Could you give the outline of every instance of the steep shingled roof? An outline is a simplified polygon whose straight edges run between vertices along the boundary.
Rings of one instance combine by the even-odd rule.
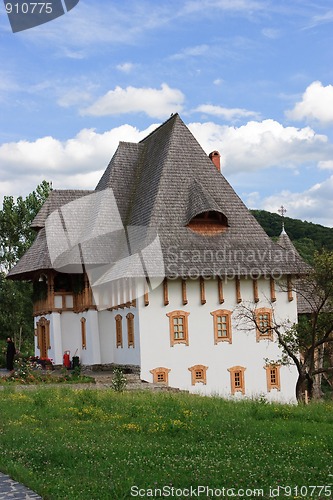
[[[45,223],[48,216],[63,206],[84,196],[94,193],[94,191],[80,190],[52,190],[39,212],[30,226],[38,231],[36,238],[31,246],[15,266],[11,270],[8,274],[8,278],[15,279],[30,279],[36,272],[53,268],[52,267],[48,249],[45,228]]]
[[[49,195],[47,199],[38,213],[32,222],[31,227],[35,229],[39,229],[45,226],[45,222],[48,216],[53,212],[62,206],[81,197],[89,194],[95,191],[79,190],[52,190]]]
[[[132,237],[131,244],[135,251],[142,250],[157,234],[162,248],[166,276],[180,276],[187,277],[220,275],[221,276],[248,276],[256,274],[291,274],[302,273],[307,268],[299,255],[272,242],[224,177],[215,167],[177,113],[137,144],[121,142],[115,154],[96,188],[96,192],[112,188],[123,224],[127,228],[138,226],[147,228],[147,239]],[[227,217],[229,227],[221,234],[208,235],[196,234],[186,227],[190,218],[205,210],[219,211]],[[40,225],[52,208],[51,201],[48,206],[43,208],[34,221],[35,226]],[[11,277],[26,274],[28,269],[24,271],[20,262],[10,274]],[[96,256],[98,263],[108,260],[103,254],[102,245],[98,245],[102,253]],[[157,269],[162,268],[157,261],[150,264]],[[30,264],[30,270],[35,269],[37,264]],[[95,239],[91,244],[91,248],[96,248]],[[82,191],[82,196],[90,193]]]

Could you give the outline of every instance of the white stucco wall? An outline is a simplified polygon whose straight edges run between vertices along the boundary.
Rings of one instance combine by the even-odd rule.
[[[276,342],[266,340],[256,341],[255,327],[251,325],[251,331],[240,331],[237,327],[237,311],[240,306],[236,302],[235,281],[224,283],[224,303],[220,305],[218,299],[217,284],[215,280],[205,281],[206,304],[201,305],[199,281],[187,281],[187,305],[182,305],[181,281],[168,281],[169,305],[164,307],[162,286],[149,293],[149,306],[145,307],[142,298],[138,300],[141,338],[141,378],[148,381],[154,380],[150,370],[161,366],[170,369],[168,385],[198,393],[230,396],[230,374],[227,369],[234,366],[245,366],[245,392],[247,397],[254,397],[264,393],[268,399],[291,401],[295,400],[296,367],[281,367],[281,391],[273,390],[267,394],[266,372],[264,368],[266,358],[277,360],[281,352]],[[169,319],[166,314],[175,310],[188,311],[189,346],[181,344],[170,347]],[[218,309],[232,310],[232,344],[225,342],[214,343],[213,316],[209,313]],[[296,300],[289,302],[287,293],[276,288],[276,301],[273,306],[277,320],[289,318],[292,323],[296,321]],[[191,374],[188,368],[198,364],[208,366],[207,375],[207,386],[200,383],[191,386]],[[260,279],[258,283],[260,301],[256,307],[270,307],[270,280]],[[241,280],[241,288],[242,304],[254,306],[252,280]],[[235,397],[241,397],[238,392]]]
[[[137,308],[132,307],[110,311],[99,311],[99,325],[101,349],[101,363],[107,364],[112,363],[123,365],[140,365],[140,342],[138,316]],[[134,347],[128,347],[127,322],[126,315],[131,312],[134,316]],[[118,314],[122,316],[122,325],[123,347],[116,347],[116,325],[115,318]]]
[[[128,365],[140,365],[140,340],[139,331],[138,312],[136,308],[126,308],[113,311],[104,310],[102,311],[90,310],[77,314],[71,311],[55,312],[51,314],[43,316],[50,321],[50,339],[51,349],[48,350],[48,357],[53,359],[54,364],[59,365],[63,365],[63,358],[65,351],[69,351],[71,360],[73,356],[79,356],[81,364],[85,365],[106,364],[114,363]],[[123,347],[116,347],[116,339],[115,316],[119,313],[123,318],[122,324],[123,330]],[[130,311],[134,316],[134,346],[128,347],[127,322],[126,316]],[[82,347],[81,318],[85,318],[86,340],[86,348]],[[40,352],[37,348],[37,338],[35,338],[35,351],[36,355],[40,356]],[[35,318],[35,328],[37,323],[41,318],[39,317]]]

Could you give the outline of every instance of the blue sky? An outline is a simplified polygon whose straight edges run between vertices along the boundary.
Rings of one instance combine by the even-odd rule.
[[[289,216],[333,227],[333,6],[330,0],[270,0],[97,0],[80,0],[79,4],[67,14],[44,25],[13,34],[1,2],[0,12],[0,195],[26,196],[44,179],[51,181],[55,189],[94,188],[121,140],[137,142],[173,113],[178,112],[207,153],[217,148],[222,156],[222,172],[249,208],[262,208],[275,212],[283,203]]]

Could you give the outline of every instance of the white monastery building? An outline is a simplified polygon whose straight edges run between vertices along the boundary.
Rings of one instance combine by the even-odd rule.
[[[139,370],[141,379],[197,393],[241,398],[264,395],[270,400],[294,401],[297,373],[294,366],[281,366],[275,362],[282,355],[272,327],[274,322],[290,325],[297,322],[297,300],[291,284],[293,279],[305,272],[306,266],[293,247],[287,235],[283,232],[278,243],[272,242],[220,172],[220,154],[215,150],[208,157],[176,113],[138,144],[121,142],[110,163],[94,191],[70,190],[53,190],[33,222],[37,235],[34,243],[9,274],[10,279],[33,280],[36,356],[53,358],[55,365],[62,365],[65,352],[78,356],[82,365],[94,366],[115,364]],[[254,321],[244,321],[244,311],[253,316]]]

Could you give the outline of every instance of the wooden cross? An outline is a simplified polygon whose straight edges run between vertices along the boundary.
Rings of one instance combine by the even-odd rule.
[[[282,218],[282,229],[283,233],[285,231],[284,224],[284,215],[286,214],[287,210],[282,204],[281,206],[278,210],[278,211]]]
[[[287,210],[282,204],[281,206],[278,210],[278,211],[282,217],[283,218],[287,211]]]

